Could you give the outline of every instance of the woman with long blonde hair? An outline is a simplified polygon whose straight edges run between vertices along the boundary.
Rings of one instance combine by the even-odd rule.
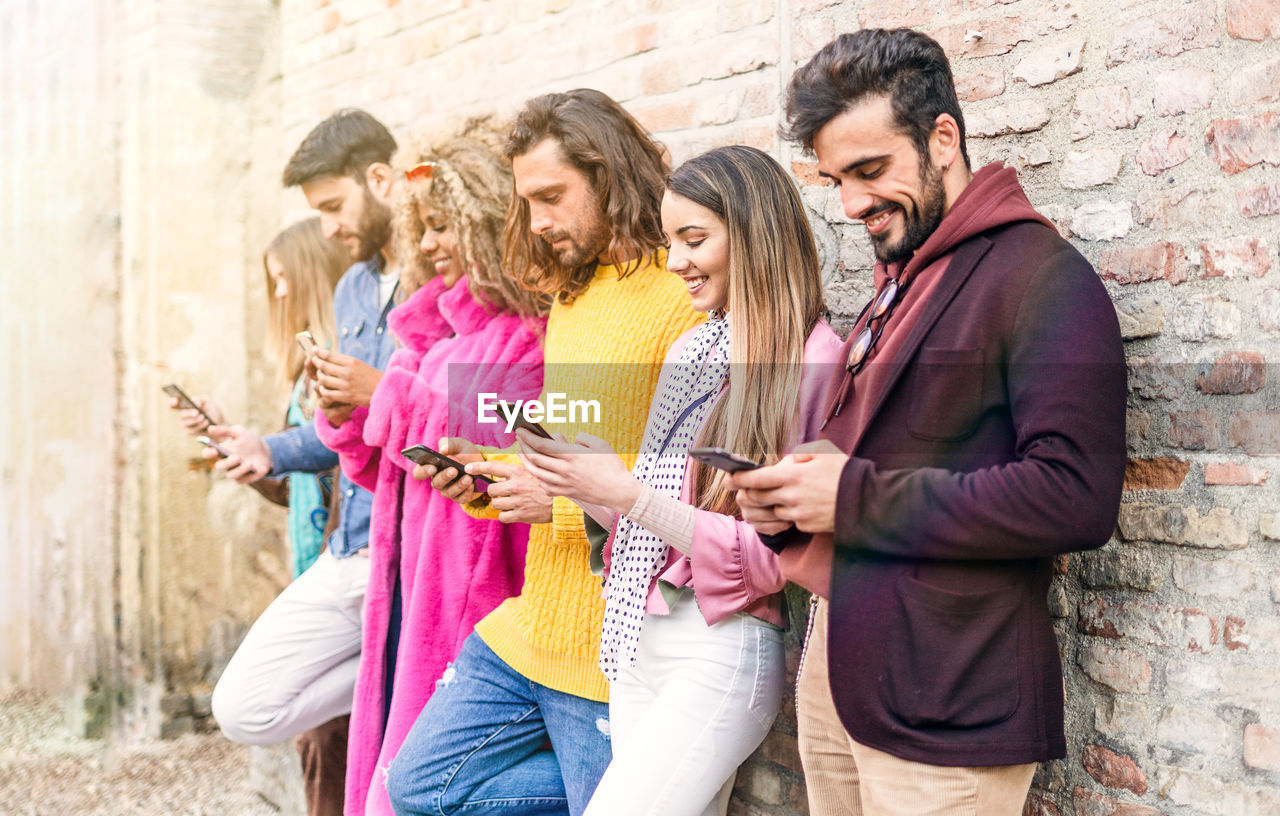
[[[741,518],[722,471],[687,458],[691,447],[717,447],[758,462],[774,462],[816,428],[827,367],[837,356],[842,342],[821,317],[822,299],[818,256],[803,205],[793,182],[775,161],[754,147],[734,146],[714,149],[686,162],[669,177],[660,212],[669,245],[667,268],[686,282],[694,309],[710,313],[708,321],[685,334],[671,349],[654,397],[636,465],[630,472],[605,442],[579,435],[575,444],[544,440],[520,431],[527,466],[548,493],[573,498],[608,534],[601,556],[606,582],[600,665],[610,681],[610,712],[614,756],[587,809],[587,816],[724,815],[737,766],[761,743],[779,709],[785,670],[781,635],[785,622],[783,584],[776,557]]]
[[[375,492],[370,531],[371,570],[365,600],[362,648],[354,695],[347,764],[346,813],[392,814],[384,779],[385,770],[475,623],[509,596],[520,592],[529,526],[473,518],[427,483],[406,477],[415,465],[401,452],[416,445],[436,446],[442,437],[461,436],[501,448],[513,442],[501,424],[477,424],[477,394],[491,392],[512,399],[533,399],[541,392],[543,360],[541,342],[549,299],[522,288],[502,272],[501,236],[513,179],[491,124],[481,120],[441,140],[414,139],[392,161],[399,183],[394,226],[407,281],[416,291],[389,314],[388,324],[400,342],[367,408],[351,410],[349,419],[332,425],[324,398],[316,424],[321,440],[338,453],[343,470],[351,480]],[[323,377],[326,364],[320,351],[316,364]]]

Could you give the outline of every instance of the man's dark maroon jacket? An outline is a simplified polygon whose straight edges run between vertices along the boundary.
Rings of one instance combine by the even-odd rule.
[[[854,740],[900,757],[936,765],[981,766],[1039,761],[1064,756],[1062,668],[1046,601],[1055,555],[1102,546],[1110,538],[1117,518],[1125,464],[1126,367],[1115,307],[1089,263],[1030,206],[1012,170],[994,165],[979,170],[931,238],[908,264],[906,271],[945,267],[910,322],[888,324],[886,332],[906,332],[900,352],[876,365],[891,366],[873,393],[855,383],[848,400],[872,400],[864,427],[854,427],[856,411],[847,404],[821,434],[852,454],[839,482],[830,604],[829,675],[839,717]]]

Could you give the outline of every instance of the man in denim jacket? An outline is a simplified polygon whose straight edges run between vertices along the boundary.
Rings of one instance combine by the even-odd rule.
[[[349,712],[360,652],[362,607],[369,570],[366,555],[372,495],[341,476],[341,517],[318,560],[277,597],[251,628],[219,680],[212,698],[213,714],[228,738],[244,744],[268,744],[291,738]],[[321,377],[320,387],[353,407],[367,403],[395,346],[386,324],[398,279],[398,267],[390,256],[392,175],[389,162],[396,143],[385,127],[363,110],[341,110],[319,124],[302,142],[283,173],[285,186],[301,186],[309,204],[319,211],[325,236],[342,239],[356,261],[340,280],[333,295],[339,348],[325,357],[343,370],[342,377]],[[337,465],[337,456],[320,443],[313,425],[308,424],[262,438],[241,427],[213,428],[208,432],[234,454],[218,461],[217,468],[239,483],[247,484],[269,475],[291,471],[322,471]],[[343,770],[333,770],[340,787]],[[341,793],[332,806],[341,809]]]

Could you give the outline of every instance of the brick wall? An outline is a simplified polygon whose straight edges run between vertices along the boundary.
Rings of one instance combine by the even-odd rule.
[[[242,155],[244,164],[221,168],[248,180],[216,188],[222,206],[241,209],[220,223],[243,231],[239,252],[246,280],[256,281],[253,249],[286,216],[302,212],[301,197],[274,190],[274,178],[292,148],[314,123],[340,105],[364,106],[401,134],[483,111],[511,112],[530,94],[581,86],[595,86],[623,102],[668,145],[677,162],[713,145],[742,141],[769,150],[794,171],[817,225],[829,306],[837,326],[844,326],[869,295],[870,248],[862,228],[846,223],[834,191],[818,182],[811,159],[776,137],[781,95],[792,70],[835,34],[865,25],[916,26],[936,36],[952,56],[976,165],[998,158],[1017,167],[1031,198],[1097,267],[1117,305],[1130,361],[1129,481],[1117,537],[1102,551],[1064,558],[1049,600],[1057,620],[1068,695],[1069,756],[1040,770],[1027,811],[1034,816],[1254,815],[1280,813],[1280,571],[1274,570],[1280,533],[1273,471],[1280,453],[1280,413],[1272,367],[1280,334],[1280,288],[1273,281],[1280,237],[1280,8],[1274,0],[862,0],[281,0],[266,31],[267,56],[237,84],[222,72],[221,92],[188,103],[219,111],[232,125],[201,143],[219,156]],[[732,812],[778,816],[806,811],[795,747],[793,705],[789,699],[773,733],[741,772]],[[0,13],[0,43],[20,36],[29,19]],[[262,4],[216,4],[230,18],[260,19]],[[133,18],[152,5],[103,3],[107,19]],[[252,303],[229,266],[216,272],[236,302]],[[122,219],[156,217],[156,202],[132,204],[127,194]],[[137,183],[134,165],[125,161],[120,182],[126,193]],[[268,401],[246,394],[246,410],[265,416]],[[121,309],[143,308],[126,289]],[[24,94],[10,78],[4,100]],[[200,325],[195,334],[216,337],[217,326]]]

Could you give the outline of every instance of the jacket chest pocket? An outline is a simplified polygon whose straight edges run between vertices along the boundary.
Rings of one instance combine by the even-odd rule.
[[[364,342],[366,320],[361,317],[341,323],[338,330],[339,336],[338,340],[340,349],[343,353],[352,354],[353,350],[361,348]]]
[[[922,348],[917,356],[911,381],[907,419],[907,429],[910,435],[923,440],[953,442],[969,437],[976,429],[981,415],[984,383],[983,349],[958,349]]]

